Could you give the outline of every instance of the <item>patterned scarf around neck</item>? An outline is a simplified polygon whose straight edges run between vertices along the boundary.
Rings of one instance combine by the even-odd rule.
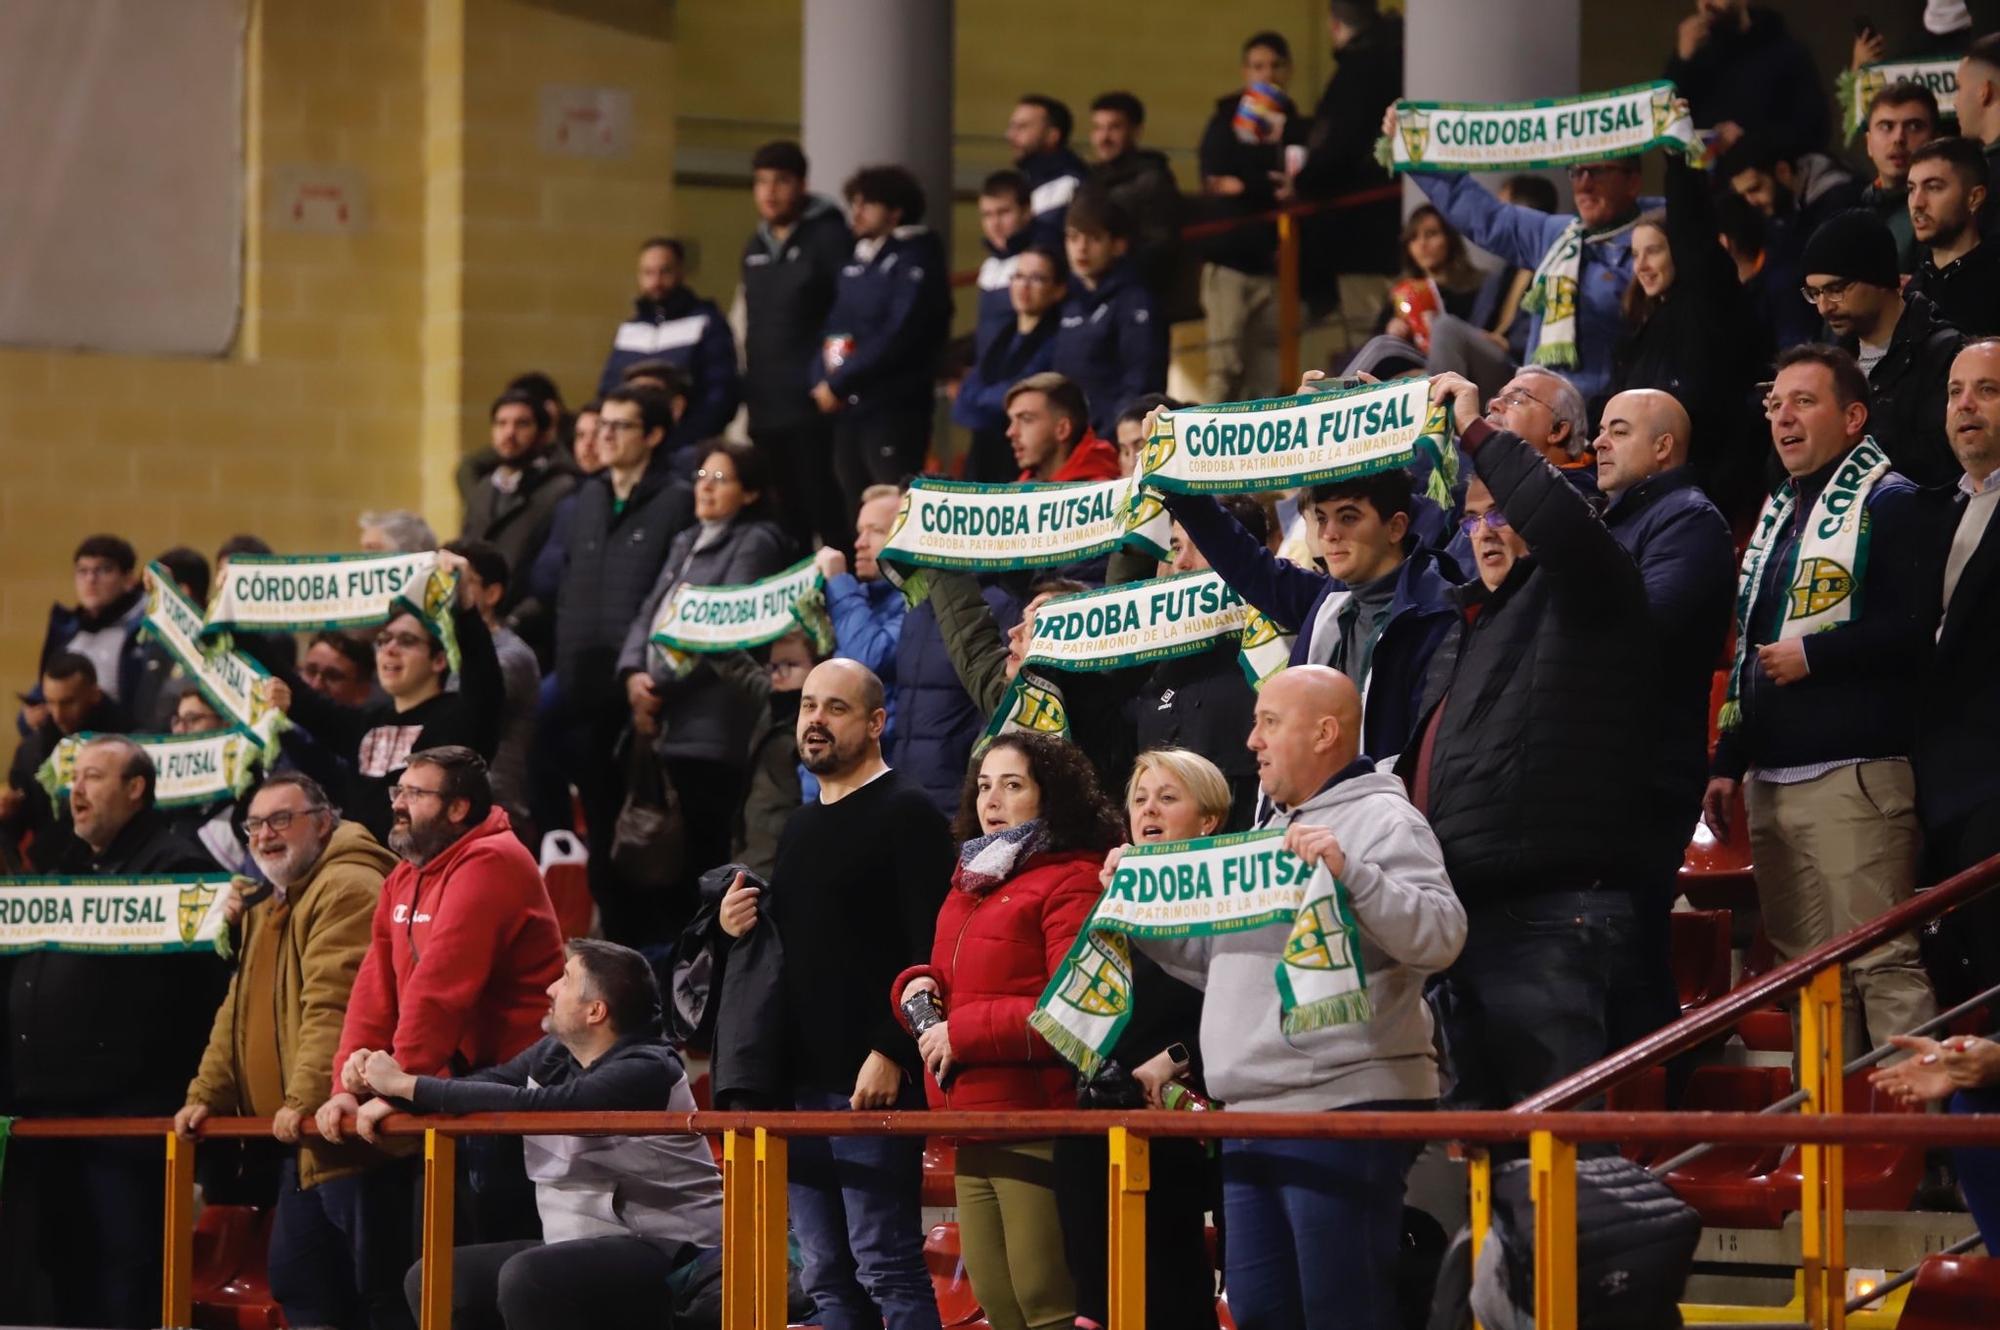
[[[1011,878],[1026,859],[1048,847],[1049,837],[1046,822],[1039,817],[998,832],[970,839],[961,846],[954,888],[978,894],[994,888]]]
[[[1585,246],[1606,243],[1630,232],[1640,219],[1636,216],[1620,224],[1595,230],[1588,229],[1580,218],[1572,218],[1537,265],[1528,289],[1521,301],[1523,307],[1543,320],[1531,358],[1534,363],[1557,368],[1575,368],[1580,364],[1577,343],[1577,300],[1580,287],[1580,269]]]

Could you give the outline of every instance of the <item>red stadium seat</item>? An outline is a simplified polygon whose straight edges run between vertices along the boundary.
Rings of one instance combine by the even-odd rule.
[[[959,1230],[957,1223],[944,1223],[931,1228],[924,1244],[926,1263],[930,1273],[942,1323],[946,1330],[967,1330],[976,1324],[983,1324],[983,1313],[973,1293],[962,1259]]]
[[[592,924],[593,903],[588,884],[587,853],[579,837],[565,831],[551,831],[543,837],[540,860],[544,879],[564,939],[589,936]]]
[[[198,1330],[273,1330],[284,1325],[282,1314],[269,1289],[266,1271],[272,1212],[243,1206],[204,1206],[195,1225],[192,1286],[193,1321]]]
[[[1778,1227],[1784,1211],[1762,1180],[1779,1166],[1784,1149],[1779,1146],[1721,1146],[1667,1175],[1666,1181],[1685,1200],[1696,1208],[1707,1225],[1731,1227]],[[1788,1094],[1792,1087],[1790,1070],[1782,1067],[1713,1066],[1698,1067],[1691,1076],[1682,1107],[1686,1112],[1756,1112]]]
[[[1754,1050],[1772,1052],[1791,1052],[1793,1048],[1793,1029],[1790,1015],[1781,1007],[1774,1005],[1751,1013],[1735,1028],[1746,1047]],[[1741,980],[1747,981],[1770,970],[1776,963],[1774,949],[1760,925],[1746,951]]]
[[[933,1138],[926,1140],[923,1156],[923,1173],[920,1197],[921,1206],[937,1208],[952,1208],[956,1206],[955,1181],[955,1143],[946,1139]]]
[[[1731,931],[1733,916],[1729,910],[1675,911],[1670,917],[1672,961],[1680,1003],[1684,1012],[1713,1000],[1729,990],[1731,983]]]
[[[1929,1256],[1921,1264],[1898,1324],[1898,1330],[1959,1330],[2000,1321],[2000,1258],[1985,1256]]]
[[[1665,1111],[1666,1073],[1664,1067],[1653,1067],[1607,1092],[1607,1112],[1652,1112]],[[1629,1159],[1642,1164],[1664,1157],[1659,1146],[1649,1143],[1626,1143],[1620,1150]]]
[[[1852,1211],[1902,1211],[1908,1209],[1923,1175],[1923,1151],[1915,1146],[1870,1145],[1848,1146],[1843,1153],[1846,1206]],[[1889,1094],[1872,1089],[1864,1072],[1847,1078],[1842,1111],[1851,1114],[1882,1114],[1922,1112],[1922,1106],[1901,1107]],[[1767,1183],[1784,1210],[1798,1209],[1802,1177],[1796,1150],[1789,1152]]]

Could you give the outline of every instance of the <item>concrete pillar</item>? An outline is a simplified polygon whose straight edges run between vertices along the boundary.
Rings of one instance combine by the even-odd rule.
[[[835,196],[844,180],[860,166],[888,163],[902,164],[913,172],[925,191],[928,221],[950,247],[950,227],[954,37],[953,0],[803,0],[803,141],[816,191]]]

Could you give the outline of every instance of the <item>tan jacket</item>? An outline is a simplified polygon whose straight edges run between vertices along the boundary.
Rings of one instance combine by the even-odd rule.
[[[341,822],[305,883],[293,893],[277,951],[275,980],[280,1064],[284,1077],[286,1106],[310,1116],[332,1093],[331,1072],[351,989],[370,942],[372,920],[386,875],[399,861],[358,823]],[[188,1089],[187,1103],[206,1105],[219,1113],[246,1113],[249,1104],[240,1084],[246,1056],[238,1037],[240,1003],[246,998],[238,971],[216,1016],[199,1069]],[[300,1146],[299,1179],[303,1188],[364,1166],[376,1156],[360,1145],[329,1146],[310,1136]],[[245,913],[240,954],[247,954],[256,931],[271,925],[273,904],[268,897]]]

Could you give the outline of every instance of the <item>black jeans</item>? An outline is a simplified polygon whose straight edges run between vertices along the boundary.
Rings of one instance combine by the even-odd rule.
[[[302,1190],[298,1185],[296,1156],[283,1161],[268,1258],[270,1287],[291,1326],[368,1326],[373,1330],[406,1330],[414,1324],[402,1295],[402,1277],[416,1248],[412,1223],[416,1164],[414,1160],[394,1160]]]
[[[1145,1197],[1147,1330],[1216,1330],[1215,1279],[1207,1249],[1204,1216],[1210,1204],[1212,1165],[1205,1142],[1162,1139],[1152,1141],[1150,1185]],[[1075,1287],[1077,1315],[1103,1325],[1108,1323],[1107,1264],[1108,1144],[1103,1136],[1057,1138],[1055,1145],[1056,1193],[1066,1258]]]
[[[667,1330],[674,1322],[667,1280],[677,1266],[672,1256],[659,1247],[633,1236],[610,1236],[545,1244],[538,1241],[501,1242],[454,1248],[451,1325],[456,1330]],[[410,1268],[404,1280],[405,1297],[412,1315],[419,1315],[423,1268],[421,1260]]]
[[[36,1216],[34,1242],[56,1325],[83,1327],[150,1327],[160,1325],[162,1269],[161,1147],[157,1138],[142,1140],[22,1140],[13,1142],[7,1157],[7,1197],[14,1205],[31,1196]]]
[[[900,484],[922,470],[929,446],[931,415],[927,404],[923,409],[885,408],[856,419],[843,412],[835,416],[833,457],[835,474],[848,514],[857,510],[862,492],[872,484]]]
[[[855,505],[844,505],[834,469],[833,425],[827,418],[822,417],[784,428],[753,426],[752,440],[767,459],[775,484],[782,523],[798,549],[814,549],[816,532],[822,542],[852,555]]]

